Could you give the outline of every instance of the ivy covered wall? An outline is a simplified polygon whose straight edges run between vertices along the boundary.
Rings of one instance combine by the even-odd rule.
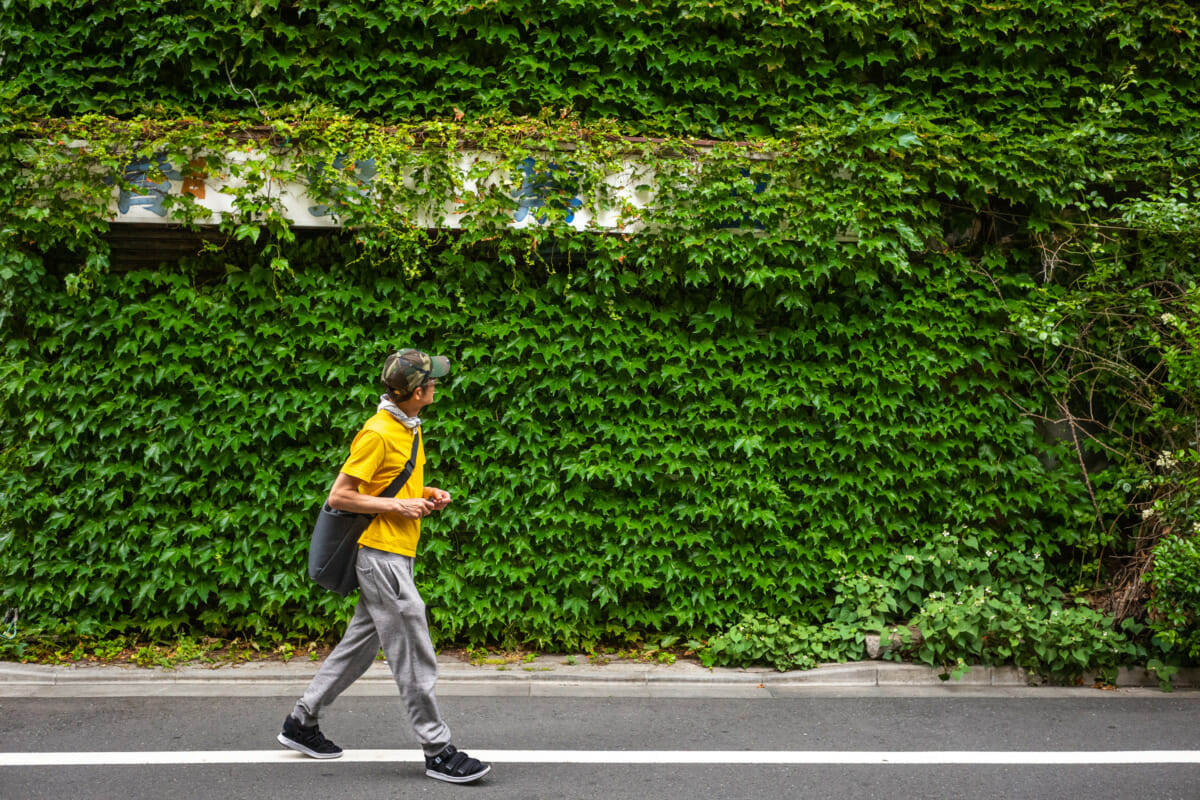
[[[3,492],[23,498],[5,584],[25,607],[101,630],[110,619],[173,627],[200,621],[215,629],[278,624],[319,634],[343,600],[311,588],[303,572],[306,532],[357,427],[377,402],[376,363],[389,347],[406,342],[453,355],[458,369],[427,416],[431,481],[457,495],[449,511],[427,525],[421,570],[444,635],[571,645],[632,631],[697,633],[730,623],[747,608],[823,619],[839,569],[876,569],[902,543],[968,524],[994,546],[1066,553],[1073,509],[1084,499],[1070,472],[1049,473],[1035,456],[1043,449],[1033,427],[1007,395],[1023,392],[994,288],[950,256],[929,257],[910,274],[864,287],[850,280],[804,286],[805,302],[789,309],[776,302],[775,286],[744,287],[716,277],[687,287],[667,271],[648,266],[631,290],[611,292],[581,262],[575,271],[534,262],[501,271],[485,256],[432,263],[430,275],[411,279],[359,265],[352,245],[325,238],[288,253],[302,267],[282,278],[261,263],[224,274],[229,253],[180,267],[102,277],[86,296],[68,296],[50,276],[33,289],[4,374],[6,416],[28,436],[11,455]]]
[[[1187,655],[1194,615],[1161,624],[1154,598],[1186,598],[1186,580],[1151,585],[1155,543],[1189,535],[1197,521],[1197,291],[1197,16],[1190,4],[1125,0],[981,6],[964,3],[293,3],[208,1],[185,3],[10,3],[0,8],[0,323],[3,327],[0,598],[42,629],[78,632],[267,629],[322,634],[346,608],[305,584],[301,561],[312,514],[373,395],[372,374],[387,348],[409,343],[457,356],[460,368],[430,419],[432,471],[460,500],[428,530],[421,567],[443,636],[465,641],[580,645],[610,637],[713,634],[750,612],[874,628],[929,617],[938,592],[1012,583],[1019,609],[1087,597],[1119,616],[1150,617],[1166,654]],[[162,211],[182,228],[206,227],[207,248],[182,262],[129,272],[110,261],[111,198],[147,188],[131,178],[130,163],[171,164],[183,181],[234,175],[233,211],[217,221],[185,194],[166,198]],[[894,561],[898,552],[953,532],[978,557],[970,577],[934,578]],[[279,183],[301,183],[346,226],[343,235],[298,237],[279,198]],[[605,188],[633,163],[649,199],[634,207]],[[568,220],[580,204],[617,214],[611,229],[578,231]],[[854,611],[843,593],[857,576],[885,576]],[[453,232],[427,224],[450,204],[461,223]],[[534,199],[540,222],[518,231],[511,223]],[[462,167],[465,151],[493,153],[488,163]],[[354,169],[367,158],[376,172],[368,187]],[[529,166],[546,179],[528,193]]]
[[[893,111],[1002,136],[1045,133],[1049,126],[1072,129],[1103,103],[1114,107],[1134,129],[1155,133],[1169,120],[1187,120],[1177,100],[1197,84],[1196,8],[1184,0],[1074,0],[997,4],[950,0],[791,3],[756,0],[660,0],[609,3],[518,0],[400,2],[287,0],[188,0],[166,4],[144,0],[104,3],[21,0],[5,5],[0,32],[6,76],[22,104],[41,105],[54,114],[133,114],[161,109],[206,115],[217,109],[249,113],[284,106],[292,115],[317,102],[387,120],[538,114],[543,108],[572,109],[586,119],[619,119],[630,133],[669,131],[704,138],[760,137],[871,110]]]

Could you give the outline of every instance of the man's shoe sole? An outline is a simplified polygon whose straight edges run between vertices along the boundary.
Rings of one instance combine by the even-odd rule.
[[[443,781],[460,784],[471,783],[484,777],[490,772],[491,766],[489,765],[479,772],[471,775],[461,777],[457,777],[444,774],[431,769],[426,769],[426,776]]]
[[[344,751],[339,751],[336,753],[320,753],[309,748],[298,742],[293,741],[281,733],[277,737],[277,741],[285,747],[301,753],[312,758],[323,759],[334,759],[342,757]]]

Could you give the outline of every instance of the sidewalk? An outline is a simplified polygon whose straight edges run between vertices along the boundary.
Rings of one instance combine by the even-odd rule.
[[[517,696],[678,697],[776,697],[801,695],[862,694],[934,696],[944,694],[1050,695],[1064,692],[1108,694],[1115,690],[1098,691],[1090,681],[1079,687],[1036,686],[1037,680],[1015,667],[974,667],[959,681],[940,679],[938,670],[919,665],[882,661],[826,665],[807,671],[778,672],[770,669],[705,668],[687,660],[668,665],[617,659],[602,665],[589,663],[586,656],[541,655],[527,662],[475,665],[450,656],[440,657],[438,695]],[[88,665],[50,666],[0,662],[0,697],[78,697],[155,695],[212,696],[290,696],[302,692],[318,665],[304,657],[287,662],[257,662],[235,665],[188,665],[173,669]],[[349,691],[361,695],[393,695],[396,690],[386,664],[379,660]],[[1122,669],[1115,691],[1158,691],[1158,681],[1143,669]],[[1176,690],[1200,688],[1200,668],[1177,672],[1174,683]]]

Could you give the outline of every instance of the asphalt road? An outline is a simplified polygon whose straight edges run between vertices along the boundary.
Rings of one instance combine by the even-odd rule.
[[[449,797],[584,800],[734,798],[1009,798],[1189,800],[1200,799],[1200,763],[1165,763],[1149,751],[1200,751],[1200,693],[1027,692],[1019,696],[884,696],[866,690],[856,696],[803,696],[748,699],[609,697],[443,696],[443,711],[461,749],[491,754],[494,773],[474,786],[452,786],[427,779],[415,757],[417,747],[396,698],[348,695],[327,711],[322,729],[348,751],[346,760],[320,762],[291,756],[273,740],[293,697],[0,697],[0,757],[0,799],[75,798],[346,798]],[[10,764],[14,753],[90,753],[99,752],[167,754],[168,763],[209,751],[235,752],[252,763],[116,765]],[[959,764],[879,763],[878,753],[890,757],[969,751]],[[1050,753],[1054,763],[978,763],[1013,753]],[[752,762],[787,752],[816,763],[726,763],[730,753]],[[1107,764],[1107,751],[1121,751],[1147,763]],[[350,760],[354,754],[393,750],[381,760]],[[670,751],[668,763],[627,763],[655,759],[658,751]],[[544,756],[564,763],[528,763]],[[523,752],[506,764],[503,754]],[[859,763],[829,763],[842,757]]]

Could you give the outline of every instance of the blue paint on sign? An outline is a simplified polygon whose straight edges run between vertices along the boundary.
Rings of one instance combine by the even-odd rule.
[[[545,171],[536,170],[536,160],[530,157],[523,160],[519,168],[523,176],[522,185],[512,194],[518,201],[514,222],[523,222],[534,209],[545,208],[549,196],[552,203],[562,203],[561,207],[568,209],[565,220],[568,224],[573,222],[575,214],[574,210],[583,206],[582,200],[575,195],[564,201],[557,198],[578,184],[579,173],[570,162],[561,168],[556,164],[551,163]],[[548,218],[548,213],[534,216],[540,224],[544,224]],[[555,171],[565,172],[565,178],[555,177]]]
[[[145,158],[130,162],[123,171],[123,180],[125,184],[132,185],[132,189],[122,188],[118,200],[118,210],[123,215],[128,213],[133,207],[144,207],[151,212],[161,217],[165,217],[167,212],[162,202],[171,189],[171,180],[182,180],[182,176],[161,153],[152,159]],[[163,176],[163,180],[157,181],[152,179],[151,174]]]
[[[361,197],[366,196],[370,189],[369,185],[378,173],[375,159],[361,159],[354,162],[353,176],[357,185],[347,188],[351,193]],[[308,208],[309,213],[315,217],[330,216],[337,208],[324,204],[319,204]],[[336,156],[331,167],[336,171],[345,171],[348,158],[343,154]],[[322,181],[323,168],[319,168],[310,177],[310,185],[316,185]],[[342,186],[335,185],[329,188],[328,194],[335,200],[344,191]]]

